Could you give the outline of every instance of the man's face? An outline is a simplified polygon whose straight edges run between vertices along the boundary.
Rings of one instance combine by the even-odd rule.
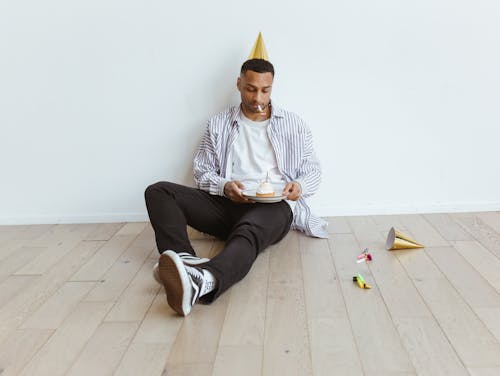
[[[249,70],[248,70],[237,79],[237,87],[241,95],[241,101],[244,109],[251,113],[261,113],[270,102],[270,97],[272,89],[273,77],[272,73],[268,72],[264,73],[259,73]],[[261,110],[258,109],[260,105]]]

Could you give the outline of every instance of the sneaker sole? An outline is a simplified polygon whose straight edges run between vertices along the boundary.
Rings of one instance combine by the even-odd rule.
[[[153,277],[157,283],[162,284],[162,282],[159,276],[159,263],[156,263],[153,267]]]
[[[159,263],[159,275],[164,287],[167,296],[167,300],[170,307],[180,315],[185,316],[189,314],[191,309],[192,287],[190,284],[190,279],[185,269],[182,261],[176,253],[172,251],[166,251],[160,256]]]

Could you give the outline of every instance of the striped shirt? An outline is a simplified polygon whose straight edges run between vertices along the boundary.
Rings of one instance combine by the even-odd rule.
[[[307,201],[319,188],[321,177],[320,165],[314,154],[311,132],[303,120],[295,114],[273,105],[271,109],[271,116],[268,131],[269,138],[276,156],[279,170],[287,182],[295,181],[301,185],[302,193],[295,207],[292,228],[301,231],[310,236],[327,238],[328,234],[326,230],[327,222],[320,218],[313,215]],[[197,187],[215,195],[224,195],[224,186],[231,179],[228,175],[228,158],[233,145],[239,133],[238,120],[240,116],[240,106],[233,106],[211,118],[208,123],[200,145],[193,162],[194,178]]]

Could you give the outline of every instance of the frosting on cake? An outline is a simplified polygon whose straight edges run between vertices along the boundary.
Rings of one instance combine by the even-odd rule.
[[[259,184],[256,192],[257,196],[274,196],[274,189],[272,185],[272,184],[267,181],[265,181]]]

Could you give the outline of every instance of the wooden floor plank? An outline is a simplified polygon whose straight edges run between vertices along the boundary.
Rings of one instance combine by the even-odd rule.
[[[259,256],[248,275],[211,305],[196,304],[187,318],[178,316],[167,304],[164,289],[151,278],[152,266],[158,259],[153,231],[149,223],[129,223],[0,227],[0,374],[5,375],[57,375],[70,374],[163,375],[234,375],[237,368],[239,375],[438,375],[497,375],[500,370],[500,240],[498,212],[441,214],[344,217],[330,217],[330,240],[315,239],[293,232]],[[426,249],[385,251],[386,233],[393,225],[426,245]],[[193,229],[187,229],[198,256],[213,257],[223,248],[223,242]],[[351,280],[358,271],[374,286],[371,290],[361,290]],[[356,264],[356,256],[367,246],[375,259],[369,264]],[[93,285],[101,286],[93,292],[96,301],[86,301]],[[62,250],[77,239],[76,247]],[[43,261],[41,255],[45,252],[49,259]]]
[[[500,373],[500,367],[476,368],[471,367],[467,369],[469,370],[471,376],[498,376]]]
[[[5,242],[17,237],[23,232],[26,230],[26,226],[22,225],[3,225],[1,226],[0,227],[0,246]]]
[[[498,233],[474,213],[454,213],[449,215],[467,231],[490,252],[500,259],[500,234]]]
[[[26,245],[26,241],[15,239],[11,240],[10,240],[3,242],[5,243],[0,244],[0,262],[1,262],[10,256],[15,253],[18,253],[21,248]]]
[[[496,264],[496,271],[492,270],[490,279],[498,278],[500,267],[500,261],[475,242],[467,241],[454,241],[459,247],[437,247],[425,249],[425,252],[460,295],[461,297],[481,320],[486,328],[498,339],[500,323],[500,316],[494,314],[500,312],[500,294],[488,281],[485,274],[481,274],[462,254],[468,255],[472,262],[479,266],[479,269],[487,270]],[[478,260],[478,257],[490,261],[491,265],[480,267],[484,260]],[[432,275],[437,278],[438,272],[432,269]],[[473,246],[472,251],[466,247]],[[441,226],[437,225],[438,229],[441,230]],[[461,252],[456,250],[461,247]]]
[[[500,308],[500,294],[474,269],[470,263],[468,263],[454,247],[437,247],[424,250],[428,256],[438,267],[443,274],[460,294],[465,301],[473,308],[492,308],[496,307]],[[496,270],[500,273],[500,269]]]
[[[435,228],[436,228],[443,238],[449,241],[466,241],[473,240],[472,236],[466,231],[447,214],[445,213],[437,213],[435,214],[425,214],[423,217]]]
[[[257,375],[261,374],[267,295],[267,290],[269,267],[269,254],[273,249],[268,249],[259,256],[247,276],[241,281],[231,288],[226,314],[222,329],[217,353],[214,366],[214,375],[229,375],[234,374],[235,366],[242,371],[241,375]]]
[[[174,373],[174,369],[182,369],[186,366],[195,363],[201,363],[204,369],[208,363],[212,368],[216,356],[220,335],[228,300],[228,294],[222,296],[207,307],[199,304],[194,306],[189,316],[184,318],[182,325],[172,346],[166,366],[166,370],[167,374]]]
[[[500,309],[497,307],[487,307],[485,308],[476,308],[475,311],[476,313],[481,319],[499,343],[500,343]]]
[[[106,272],[116,261],[141,232],[145,231],[146,225],[145,223],[127,223],[108,241],[105,244],[81,269],[72,276],[71,281],[99,281]]]
[[[82,302],[77,306],[73,312],[56,331],[43,347],[36,354],[22,371],[21,375],[29,376],[36,375],[49,375],[53,376],[64,375],[74,362],[87,342],[91,337],[112,305],[111,303],[91,302]]]
[[[1,283],[0,284],[0,307],[4,306],[13,298],[17,295],[24,289],[29,287],[36,283],[36,280],[40,279],[40,276],[11,276]]]
[[[220,345],[217,356],[217,360],[214,365],[213,375],[222,376],[232,376],[236,374],[239,376],[253,376],[262,374],[262,357],[263,345],[244,344],[235,346],[227,345]]]
[[[19,248],[13,253],[4,259],[0,261],[0,282],[8,278],[9,276],[13,275],[28,264],[41,253],[45,251],[46,247],[36,247],[24,246]]]
[[[35,239],[40,237],[48,231],[54,228],[57,225],[51,224],[42,224],[38,225],[26,225],[0,226],[0,250],[5,242],[12,240],[27,241],[31,241]]]
[[[85,298],[86,301],[116,301],[127,287],[144,264],[146,260],[153,252],[153,246],[151,237],[148,231],[143,231],[137,237],[115,261],[111,266],[103,275],[99,277],[99,282]],[[148,274],[151,275],[152,266]],[[78,279],[73,276],[72,280]],[[90,261],[92,263],[95,259]]]
[[[305,298],[314,375],[329,375],[333,374],[346,375],[362,375],[363,373],[358,350],[356,346],[342,292],[329,248],[328,241],[324,239],[315,239],[300,237],[299,241],[303,271]]]
[[[171,375],[184,374],[185,371],[205,373],[209,368],[211,373],[216,356],[219,340],[227,308],[229,297],[229,292],[222,295],[214,302],[209,305],[195,304],[192,309],[190,314],[184,318],[171,349],[165,368],[166,374]],[[205,257],[218,253],[223,246],[223,242],[215,242],[209,240],[199,244],[196,249],[197,253]],[[202,244],[210,250],[203,249]]]
[[[165,343],[132,343],[121,361],[117,370],[114,374],[116,376],[136,376],[140,375],[155,376],[161,376],[166,361],[166,357],[170,349],[170,345]]]
[[[11,336],[7,338],[5,342],[0,345],[0,368],[2,376],[11,376],[18,375],[35,354],[47,341],[53,333],[53,330],[33,329],[20,329],[13,332]]]
[[[352,234],[339,234],[329,240],[330,248],[335,264],[350,320],[365,375],[386,374],[416,374],[394,324],[369,270],[365,264],[361,265],[356,263],[356,256],[359,252],[360,246]],[[368,283],[373,285],[371,290],[361,289],[353,282],[352,277],[360,272]]]
[[[366,244],[369,248],[374,250],[374,260],[369,267],[388,309],[405,348],[417,373],[431,375],[466,375],[467,371],[454,350],[450,345],[446,336],[441,330],[435,319],[404,269],[398,259],[402,254],[406,256],[405,250],[395,251],[379,250],[380,243],[384,241],[385,236],[378,232],[379,227],[374,224],[371,218],[353,218],[350,222],[356,237],[360,243]],[[418,258],[420,250],[415,250],[414,256]],[[426,346],[425,348],[420,346],[423,342]]]
[[[477,213],[477,215],[483,222],[494,230],[499,234],[500,234],[500,212],[496,211],[491,211],[493,212],[483,212]]]
[[[194,376],[192,375],[201,376],[209,376],[213,375],[213,363],[183,363],[179,364],[169,364],[167,369],[161,375],[168,376]]]
[[[348,223],[346,219],[346,217],[330,217],[326,218],[328,225],[327,230],[329,234],[348,233],[352,232],[351,231],[351,230]]]
[[[396,323],[397,329],[408,352],[411,360],[414,365],[418,375],[436,376],[439,375],[445,376],[452,375],[468,375],[467,371],[445,336],[442,332],[438,323],[434,318],[424,317],[408,318],[397,318]]]
[[[36,283],[23,290],[6,304],[0,308],[0,344],[4,338],[2,337],[9,334],[8,332],[16,329],[64,284],[72,274],[96,252],[102,244],[102,242],[95,241],[83,241],[74,249],[72,253],[67,255],[46,273],[38,279]]]
[[[292,232],[269,252],[270,262],[265,334],[263,364],[262,369],[263,375],[275,375],[279,374],[294,375],[312,375],[312,369],[307,318],[304,303],[304,290],[301,261],[298,241],[300,234]]]
[[[183,317],[178,315],[168,306],[165,293],[161,287],[140,326],[133,341],[139,343],[158,344],[167,344],[171,345],[175,340],[178,332],[183,322]]]
[[[457,241],[452,243],[454,247],[478,272],[481,276],[489,282],[498,293],[500,293],[500,259],[495,256],[481,245],[481,244],[475,241]]]
[[[220,343],[221,346],[228,346],[251,345],[262,346],[264,341],[264,335],[267,295],[269,268],[269,255],[272,250],[272,248],[259,255],[248,275],[241,281],[231,288],[229,301],[221,334]]]
[[[12,226],[15,227],[19,227],[19,229],[13,233],[6,237],[6,240],[0,242],[0,261],[13,254],[20,252],[20,248],[26,247],[30,247],[30,243],[34,240],[45,235],[49,231],[57,225],[28,225],[26,226]],[[0,235],[5,231],[4,227],[12,227],[10,226],[0,226]]]
[[[35,328],[36,329],[57,329],[65,319],[74,309],[82,299],[90,290],[94,286],[95,282],[67,282],[56,291],[54,295],[47,299],[43,305],[36,311],[21,325],[21,329]]]
[[[373,258],[372,263],[362,264],[358,264],[357,269],[363,273],[365,270],[372,275],[381,291],[382,297],[390,312],[392,318],[411,318],[422,317],[427,318],[432,316],[412,282],[399,262],[397,258],[398,251],[387,251],[385,248],[385,232],[379,232],[379,226],[375,225],[371,218],[366,217],[349,219],[354,229],[354,234],[360,244],[357,253],[361,253],[361,249],[368,248]],[[355,265],[356,257],[356,248],[351,249],[351,263]]]
[[[116,301],[113,308],[106,317],[105,321],[130,321],[141,322],[156,296],[160,290],[160,287],[152,277],[152,270],[153,266],[156,261],[153,259],[147,259],[130,283]]]
[[[96,228],[88,233],[85,238],[85,240],[103,240],[107,241],[111,239],[116,233],[126,225],[126,223],[104,223],[100,224],[96,224]]]
[[[78,246],[88,233],[96,228],[96,225],[88,224],[86,225],[79,225],[82,227],[68,227],[68,231],[58,235],[58,238],[53,239],[52,244],[48,245],[34,257],[22,268],[14,273],[18,275],[36,275],[45,273],[60,260]]]
[[[370,216],[370,218],[377,229],[380,233],[387,235],[391,228],[393,227],[400,231],[404,232],[406,230],[406,226],[398,215],[373,215],[375,216]]]
[[[109,375],[113,375],[126,351],[138,327],[138,323],[132,322],[105,322],[98,327],[90,339],[74,364],[67,373],[68,376]]]
[[[52,247],[57,245],[58,243],[77,238],[80,240],[84,239],[85,236],[92,231],[97,228],[98,225],[94,224],[57,224],[44,231],[42,235],[37,237],[29,242],[29,246],[48,247]]]
[[[500,365],[500,345],[477,316],[462,298],[454,287],[424,252],[419,252],[417,257],[407,257],[411,254],[401,254],[400,260],[410,276],[443,330],[463,362],[468,367],[495,367]]]
[[[424,216],[420,215],[400,215],[400,219],[404,224],[406,229],[410,231],[412,236],[418,243],[422,244],[426,247],[431,247],[448,246],[449,242],[438,232],[438,230],[427,221]]]

